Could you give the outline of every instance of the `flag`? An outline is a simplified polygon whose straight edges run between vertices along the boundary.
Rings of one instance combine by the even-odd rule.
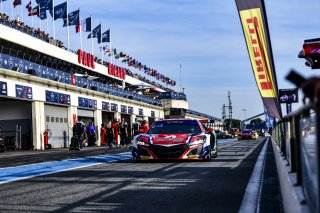
[[[31,2],[31,0],[26,6],[27,9],[29,13],[30,13],[32,9]]]
[[[54,20],[61,18],[65,18],[67,15],[67,2],[65,2],[63,3],[58,5],[54,7],[54,13],[53,15],[52,12],[53,12],[51,9],[50,12],[51,16],[54,17]]]
[[[79,25],[80,20],[79,19],[79,13],[80,11],[78,10],[73,12],[72,12],[68,14],[68,22],[70,23],[67,23],[67,17],[63,18],[64,22],[64,23],[63,27],[75,25]]]
[[[91,17],[87,18],[83,20],[82,19],[80,25],[77,25],[76,28],[76,32],[80,32],[80,30],[84,32],[90,32],[91,30]],[[80,26],[81,24],[81,28]]]
[[[17,6],[22,4],[21,1],[22,0],[14,0],[13,3],[14,8]]]
[[[40,5],[41,10],[52,10],[53,4],[52,0],[36,0],[36,3]]]
[[[100,52],[103,52],[105,54],[109,52],[110,52],[109,46],[108,45],[104,45],[100,47]]]
[[[40,9],[39,13],[40,13],[39,17],[42,21],[43,20],[47,18],[47,14],[45,8],[44,10],[40,4]]]
[[[102,40],[100,36],[98,36],[98,43],[101,43],[101,39],[103,44],[105,42],[110,42],[110,29],[106,31],[107,32],[102,33]]]
[[[282,119],[281,109],[278,97],[278,90],[275,67],[273,57],[267,19],[267,15],[265,12],[264,0],[235,0],[243,30],[248,52],[254,75],[261,97],[269,115],[280,120]]]
[[[32,9],[30,11],[28,15],[29,16],[36,16],[34,15],[39,16],[39,6],[37,6]]]
[[[270,117],[268,114],[266,107],[264,107],[265,117],[266,126],[269,130],[269,128],[273,128],[275,123],[274,120],[274,118]]]
[[[93,32],[88,35],[88,39],[91,38],[93,38],[101,36],[101,24],[99,24],[99,25],[91,31]]]

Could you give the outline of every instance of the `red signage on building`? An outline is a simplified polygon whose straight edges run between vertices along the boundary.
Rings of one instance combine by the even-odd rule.
[[[95,69],[94,58],[94,56],[89,53],[87,53],[83,51],[80,48],[78,51],[78,63],[91,68],[94,69]]]
[[[121,79],[125,80],[126,76],[126,72],[125,68],[120,67],[116,65],[109,63],[108,66],[108,74]]]

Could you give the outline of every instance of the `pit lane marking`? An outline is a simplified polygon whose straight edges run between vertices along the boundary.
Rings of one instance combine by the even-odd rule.
[[[97,165],[104,163],[110,163],[119,161],[124,160],[131,159],[131,152],[125,152],[117,154],[109,155],[105,155],[93,156],[85,158],[70,159],[66,160],[49,162],[19,166],[16,167],[0,168],[0,185],[2,184],[16,181],[44,175],[50,174],[82,168]]]

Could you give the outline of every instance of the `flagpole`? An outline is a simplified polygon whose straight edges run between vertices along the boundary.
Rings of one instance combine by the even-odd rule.
[[[12,17],[11,15],[11,20],[14,20],[13,13],[13,3],[14,2],[10,1],[11,5],[11,13]]]
[[[80,33],[79,31],[80,37],[80,48],[82,51],[82,31],[81,20],[80,16],[81,18],[80,13],[80,7],[79,10],[79,25]]]
[[[21,1],[20,9],[21,17],[21,19],[22,23],[24,19],[23,14],[22,6],[23,6]]]
[[[91,47],[92,47],[91,51],[92,57],[94,55],[93,50],[93,42],[92,29],[92,25],[93,27],[92,22],[92,16],[90,16],[91,26],[91,34],[90,32],[91,38]]]
[[[69,24],[69,20],[68,13],[69,15],[68,10],[68,0],[66,1],[67,5],[67,26],[68,38],[68,42],[67,40],[68,44],[68,51],[70,48],[70,37]]]
[[[112,36],[111,38],[111,30],[109,27],[110,44],[110,46],[111,56],[110,54],[111,59],[110,60],[112,65],[113,61],[113,52],[111,40]]]
[[[53,27],[53,37],[55,40],[55,29],[54,18],[55,14],[54,9],[54,0],[52,0],[52,13]]]
[[[39,10],[38,8],[38,11],[40,23],[40,28],[39,26],[41,32],[42,26],[41,14],[40,16],[41,12],[41,3],[39,3],[38,6]]]
[[[49,28],[48,17],[46,20],[47,33],[49,34]]]
[[[32,20],[32,28],[34,28],[34,19],[33,14],[31,14]],[[29,13],[33,13],[32,5],[30,5],[31,7],[31,12]]]
[[[101,45],[100,43],[100,48],[102,48],[102,50],[103,50],[102,35],[102,25],[100,21],[101,30],[100,28],[100,37],[101,41],[100,39]],[[104,57],[103,56],[103,52],[104,51],[102,51],[101,51],[102,65],[103,63]]]

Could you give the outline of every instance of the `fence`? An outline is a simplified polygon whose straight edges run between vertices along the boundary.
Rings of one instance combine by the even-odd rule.
[[[14,150],[18,150],[20,149],[22,144],[21,141],[22,137],[21,136],[21,125],[17,124],[15,130],[2,130],[1,132],[1,136],[4,142],[5,148],[7,149]]]
[[[272,136],[279,148],[283,158],[286,160],[291,172],[296,174],[294,182],[295,186],[301,186],[303,193],[305,202],[310,212],[320,212],[320,164],[319,160],[320,152],[320,132],[319,134],[320,126],[320,103],[315,103],[304,107],[286,116],[282,122],[277,124],[276,128],[273,129]]]

